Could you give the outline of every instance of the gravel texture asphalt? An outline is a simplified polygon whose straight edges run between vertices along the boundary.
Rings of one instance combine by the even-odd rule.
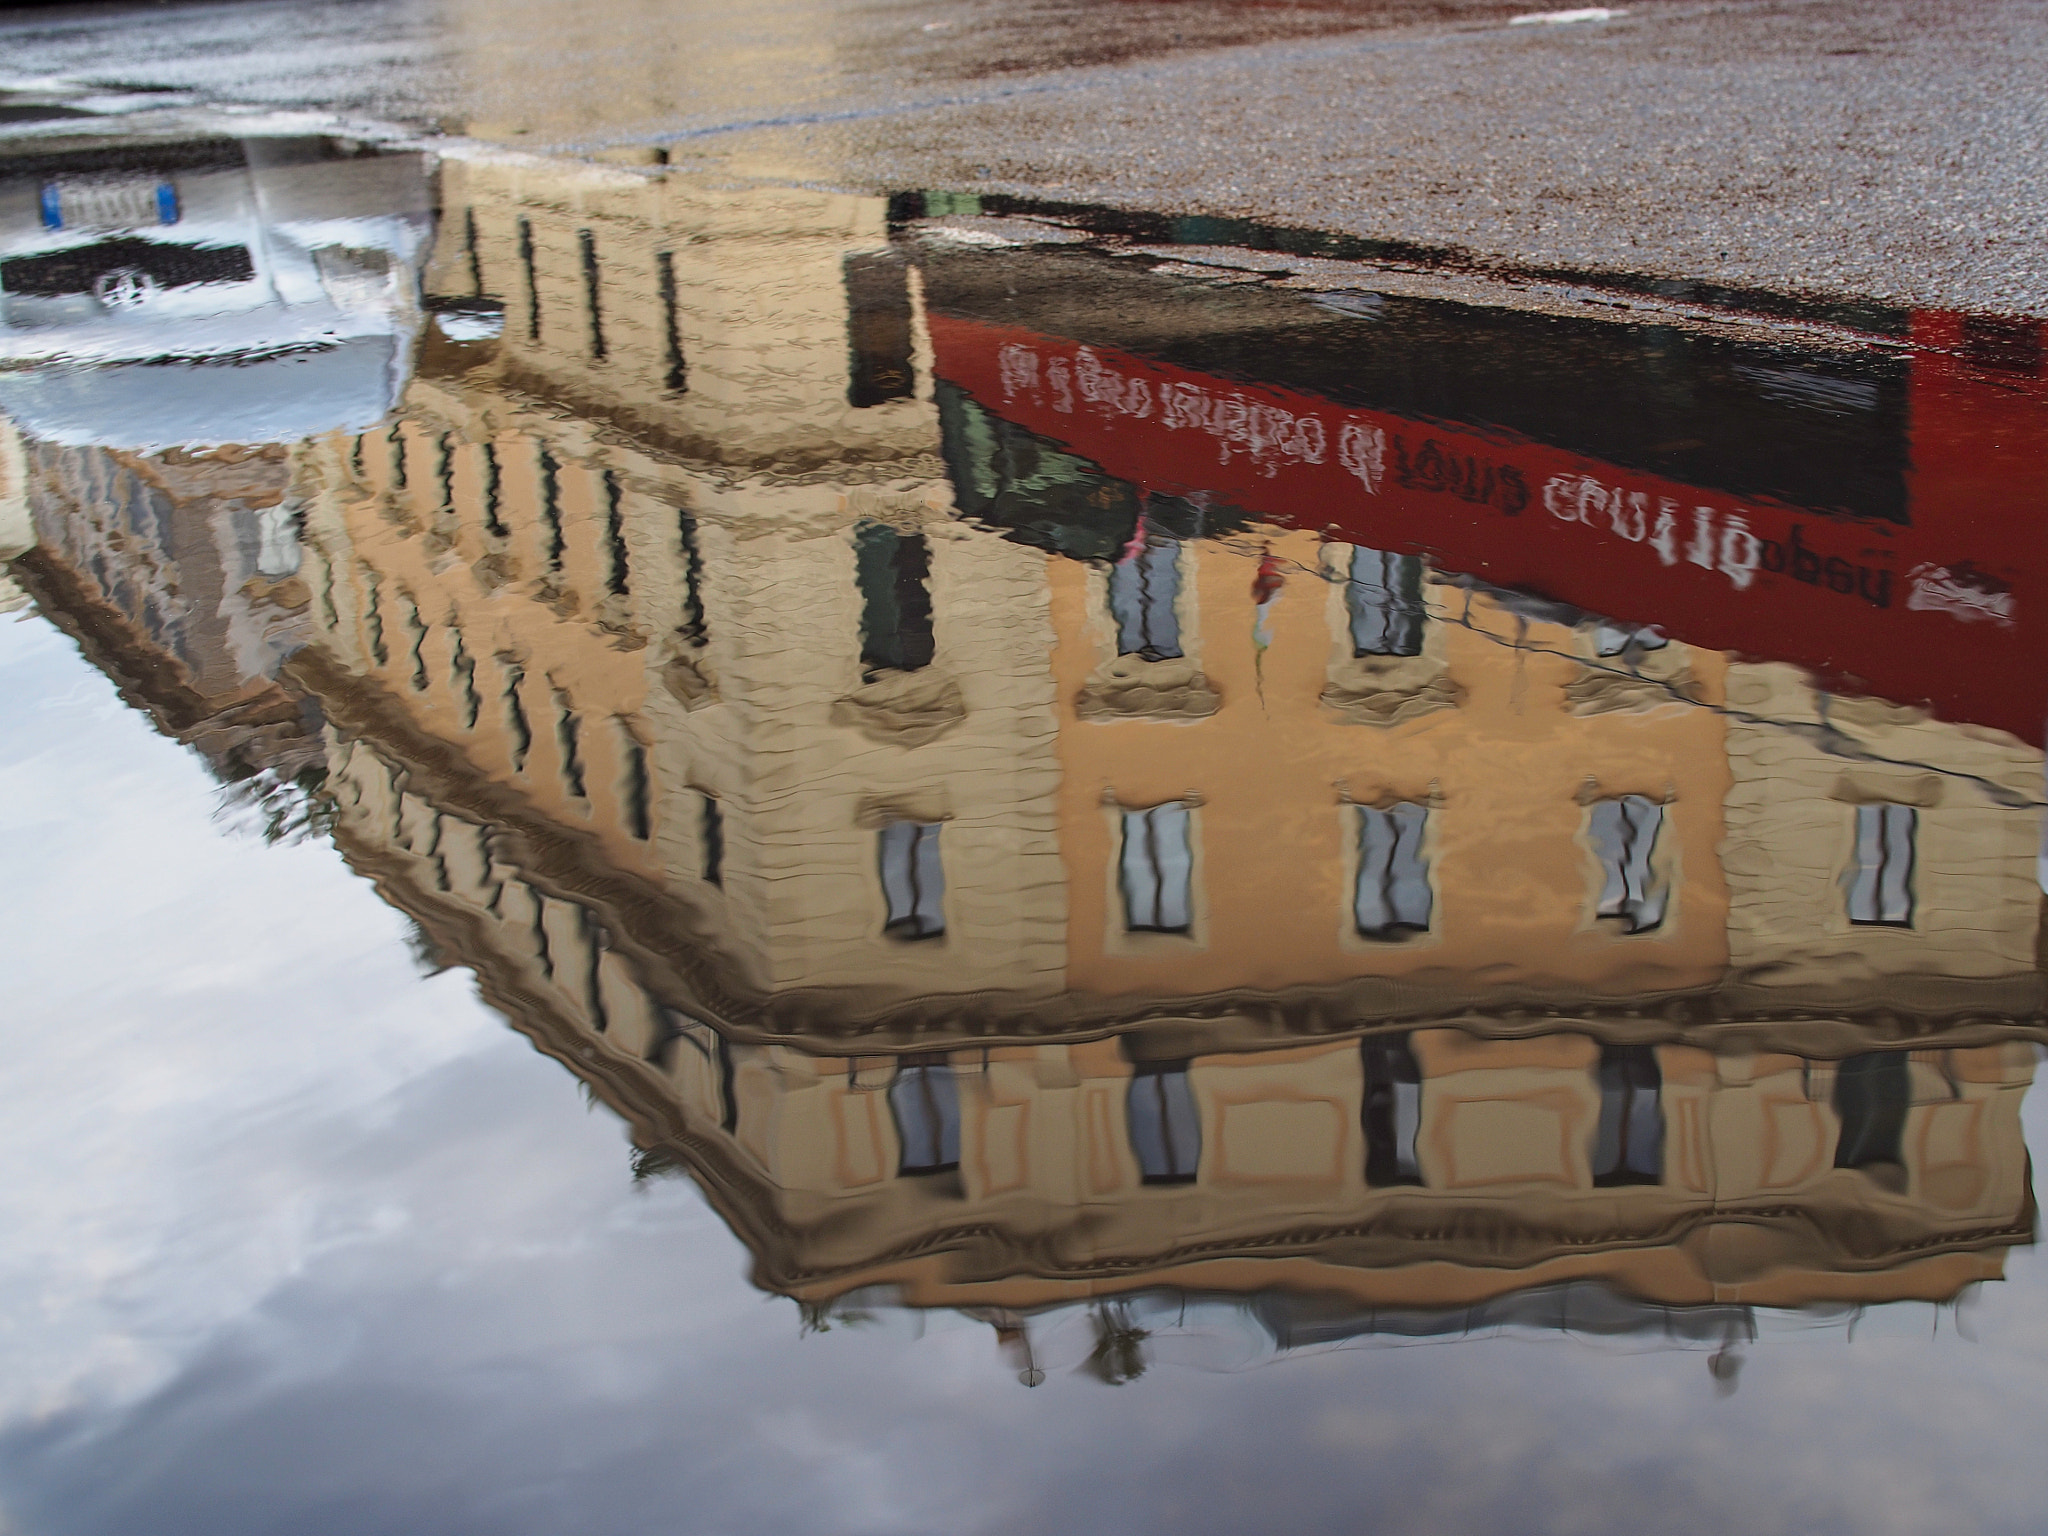
[[[179,88],[207,101],[322,107],[504,140],[538,151],[669,162],[723,175],[867,189],[999,190],[1157,210],[1225,214],[1462,249],[1484,260],[1639,272],[1950,307],[2048,315],[2048,0],[1720,0],[1635,4],[1604,20],[1513,25],[1517,7],[1476,3],[1286,4],[1191,0],[831,0],[431,3],[427,0],[247,0],[222,5],[16,8],[0,19],[0,55],[10,78],[57,77]]]

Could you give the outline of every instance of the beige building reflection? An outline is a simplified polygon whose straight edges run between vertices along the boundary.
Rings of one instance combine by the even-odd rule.
[[[150,456],[22,441],[0,420],[3,514],[18,530],[10,578],[166,733],[198,749],[223,779],[240,782],[262,774],[289,781],[322,767],[325,755],[318,714],[301,691],[278,682],[279,667],[313,638],[290,497],[291,460],[283,446]]]
[[[2001,1273],[2003,1249],[2032,1239],[2034,1217],[2019,1109],[2035,1055],[2024,1041],[1808,1058],[1783,1048],[1723,1050],[1619,1038],[1545,1019],[1542,1034],[1492,1039],[1444,1026],[1277,1043],[1258,1051],[1192,1051],[1182,1035],[1138,1028],[1109,1039],[855,1055],[740,1041],[655,999],[593,908],[549,892],[497,857],[499,837],[413,793],[387,757],[359,742],[340,759],[344,846],[448,953],[477,970],[485,995],[626,1118],[648,1166],[687,1169],[754,1251],[759,1282],[817,1306],[883,1285],[913,1304],[1018,1310],[1165,1286],[1235,1294],[1280,1287],[1340,1297],[1357,1308],[1462,1308],[1534,1287],[1589,1281],[1665,1306],[1940,1300]],[[1779,1031],[1837,1049],[1847,1030],[1817,1020]]]
[[[891,240],[880,201],[787,189],[709,194],[676,180],[510,159],[446,165],[431,298],[444,320],[389,431],[301,444],[288,460],[294,587],[223,565],[238,601],[282,604],[306,636],[282,675],[321,710],[339,846],[512,1021],[628,1120],[645,1166],[687,1169],[751,1248],[761,1283],[817,1307],[883,1285],[912,1302],[1016,1312],[1154,1287],[1328,1294],[1352,1310],[1448,1308],[1579,1281],[1672,1307],[1944,1299],[1999,1271],[2035,1221],[2018,1114],[2042,1020],[2036,836],[2041,755],[2009,738],[1817,694],[1801,677],[1539,606],[1382,553],[1153,505],[1114,559],[1067,559],[956,511],[957,477],[998,463],[1078,506],[1113,509],[1131,490],[962,408],[933,377],[916,262]],[[65,512],[37,559],[70,572],[111,570],[105,514]],[[87,508],[91,474],[133,473],[175,489],[177,465],[36,461],[53,506]],[[208,506],[241,515],[261,500],[213,461]]]

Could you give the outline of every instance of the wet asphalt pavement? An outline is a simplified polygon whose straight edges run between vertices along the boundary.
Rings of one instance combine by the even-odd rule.
[[[1625,270],[1951,307],[2039,313],[2046,309],[2048,5],[2019,0],[1956,6],[1823,0],[1637,5],[1605,21],[1510,25],[1518,7],[1497,5],[955,4],[804,0],[776,5],[257,3],[231,5],[25,8],[0,23],[8,74],[179,88],[208,101],[319,107],[562,152],[867,191],[919,188],[1017,192],[1158,210],[1228,214],[1463,250],[1488,261]]]

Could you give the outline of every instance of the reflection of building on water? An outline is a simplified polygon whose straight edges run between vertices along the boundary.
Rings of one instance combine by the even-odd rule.
[[[1439,574],[1414,558],[1248,525],[1229,509],[1153,498],[1010,431],[1000,494],[1072,513],[1010,538],[949,515],[969,454],[950,446],[950,484],[931,461],[943,411],[993,439],[1006,429],[931,385],[912,282],[901,286],[907,390],[867,405],[878,209],[777,193],[772,216],[830,233],[691,242],[688,203],[612,242],[606,211],[524,183],[517,208],[471,171],[480,206],[447,223],[441,274],[510,269],[501,347],[434,353],[394,430],[301,452],[317,645],[299,669],[343,730],[333,763],[342,846],[507,1013],[631,1121],[646,1163],[687,1166],[752,1246],[763,1282],[819,1306],[884,1285],[911,1301],[1014,1312],[1145,1288],[1322,1296],[1344,1316],[1422,1317],[1595,1282],[1648,1306],[1949,1298],[2032,1234],[2017,1110],[2032,1054],[1996,1035],[2038,1022],[2030,824],[1970,782],[1890,762],[1946,763],[2011,788],[2039,759],[2028,748],[1909,716],[1834,721],[1876,759],[1850,762],[1800,726],[1826,698],[1772,671]],[[1859,922],[1858,830],[1874,813],[1918,862]],[[732,273],[673,298],[649,227]],[[1741,906],[1798,901],[1810,936],[1768,954]],[[1838,913],[1739,849],[1795,843]],[[1969,934],[1945,872],[1992,882]],[[711,381],[783,412],[697,409]],[[1903,887],[1917,904],[1904,931],[1883,904]]]
[[[1472,1305],[1525,1287],[1591,1281],[1663,1305],[1939,1300],[2000,1271],[2003,1248],[2031,1239],[2033,1217],[2018,1110],[2034,1054],[2023,1042],[1806,1058],[1782,1049],[1724,1052],[1567,1029],[1499,1040],[1444,1026],[1296,1040],[1253,1051],[1202,1050],[1183,1035],[1139,1027],[1109,1039],[856,1055],[736,1041],[658,999],[636,955],[591,907],[553,892],[502,855],[507,837],[438,807],[372,746],[359,742],[338,763],[342,845],[445,951],[477,969],[485,994],[627,1118],[648,1159],[687,1166],[754,1250],[762,1283],[820,1305],[870,1286],[891,1285],[913,1304],[1029,1309],[1139,1287],[1238,1292],[1278,1285],[1392,1310]],[[1804,1032],[1831,1048],[1841,1035],[1812,1024]]]
[[[340,846],[487,996],[630,1121],[648,1167],[673,1163],[705,1186],[755,1254],[762,1282],[818,1306],[886,1286],[996,1316],[1149,1287],[1228,1294],[1285,1288],[1290,1329],[1508,1305],[1600,1285],[1650,1307],[1950,1298],[2032,1237],[2019,1121],[2042,1005],[2033,878],[2040,754],[2007,735],[1819,692],[1800,673],[1498,588],[1391,547],[1261,523],[1219,496],[1151,493],[938,378],[919,263],[891,244],[880,201],[780,190],[712,197],[673,182],[527,162],[449,166],[421,374],[387,429],[303,444],[290,457],[290,573],[267,574],[261,512],[278,461],[194,464],[36,448],[42,561],[166,653],[200,623],[147,581],[138,511],[202,479],[220,575],[217,646],[305,642],[285,674],[319,701]]]
[[[682,181],[523,160],[443,163],[443,221],[428,281],[449,298],[484,296],[503,303],[505,320],[493,374],[514,386],[528,384],[587,419],[623,425],[643,442],[677,448],[694,460],[734,466],[826,469],[844,479],[847,464],[874,463],[879,474],[933,473],[937,468],[929,395],[929,344],[913,317],[913,275],[890,242],[882,200],[766,187],[742,195],[694,189]]]
[[[18,433],[0,417],[0,562],[11,562],[35,545],[35,533],[29,506],[27,452]],[[21,611],[31,600],[10,575],[0,573],[0,615]]]
[[[1731,775],[1722,863],[1730,887],[1730,977],[1748,1006],[1843,1009],[1977,1008],[2016,1016],[2039,1010],[2040,897],[2034,886],[2037,809],[2041,782],[2041,755],[1996,732],[1944,725],[1884,701],[1817,694],[1789,667],[1747,662],[1731,669],[1730,701],[1769,720],[1806,726],[1802,731],[1752,724],[1739,715],[1728,731]]]
[[[653,434],[708,445],[707,461],[613,440],[520,392],[558,359],[571,396],[615,379],[624,400],[660,398],[670,317],[654,251],[640,251],[638,291],[628,255],[593,237],[594,268],[557,273],[574,294],[596,270],[611,323],[600,368],[588,324],[575,330],[543,286],[536,343],[512,298],[499,368],[416,384],[405,418],[386,435],[306,450],[309,543],[328,656],[425,737],[458,747],[467,772],[513,791],[586,859],[646,886],[653,944],[689,932],[711,994],[740,1008],[825,988],[841,1014],[950,993],[1036,998],[1059,989],[1062,901],[1051,797],[1057,771],[1040,556],[947,517],[930,410],[909,373],[887,401],[850,404],[846,287],[869,283],[865,258],[883,239],[878,208],[851,198],[769,195],[725,247],[713,206],[681,201],[660,220],[682,259],[731,261],[674,308],[690,384]],[[529,186],[526,241],[581,243],[574,227],[555,228]],[[501,218],[487,207],[444,228],[487,248]],[[905,367],[910,369],[907,276],[896,267]],[[854,463],[816,469],[850,435]],[[854,351],[856,380],[876,374],[869,354]]]
[[[194,746],[229,780],[263,773],[291,781],[323,764],[317,708],[276,680],[282,662],[311,638],[290,489],[291,467],[283,447],[141,457],[107,450],[29,443],[18,446],[23,505],[33,545],[11,568],[42,609],[166,732]]]
[[[1208,1038],[1250,1040],[1315,1016],[1408,1017],[1449,1006],[1618,1006],[1688,996],[1733,1025],[1823,974],[1890,978],[1854,1006],[2036,1012],[2030,818],[2002,809],[2040,759],[2010,739],[1816,693],[1790,672],[1729,665],[1716,653],[1432,570],[1420,558],[1251,525],[1224,505],[1144,494],[931,381],[916,274],[890,255],[879,201],[781,191],[713,199],[664,180],[517,165],[453,169],[435,279],[508,306],[497,349],[442,348],[396,428],[303,456],[325,653],[433,744],[456,746],[482,790],[511,791],[604,870],[643,880],[718,966],[677,1003],[772,1033],[855,1016],[897,1045],[980,1029],[1033,1034],[1200,1006]],[[1749,907],[1835,917],[1825,940],[1729,909],[1732,880]],[[1892,859],[1857,886],[1867,823]],[[970,1020],[928,1006],[938,993],[975,993]],[[541,403],[540,390],[577,403],[573,419]],[[1267,1024],[1232,1006],[1257,995]]]
[[[337,140],[297,136],[113,136],[94,124],[39,137],[0,166],[0,402],[0,545],[18,582],[165,731],[198,747],[219,774],[246,787],[274,818],[298,811],[322,761],[317,712],[276,680],[281,662],[310,638],[288,451],[276,440],[375,421],[390,409],[409,374],[418,302],[415,270],[429,221],[423,159]]]

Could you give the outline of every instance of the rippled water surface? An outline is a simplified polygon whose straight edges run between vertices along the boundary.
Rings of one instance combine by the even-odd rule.
[[[2032,1531],[2048,1488],[2035,1441],[2048,1349],[2025,1106],[2044,1028],[2042,838],[2048,395],[2042,323],[1578,272],[1479,269],[1309,229],[916,191],[871,198],[439,143],[374,144],[253,118],[72,121],[29,100],[0,152],[0,625],[0,798],[10,974],[0,1132],[0,1499],[21,1532]]]

